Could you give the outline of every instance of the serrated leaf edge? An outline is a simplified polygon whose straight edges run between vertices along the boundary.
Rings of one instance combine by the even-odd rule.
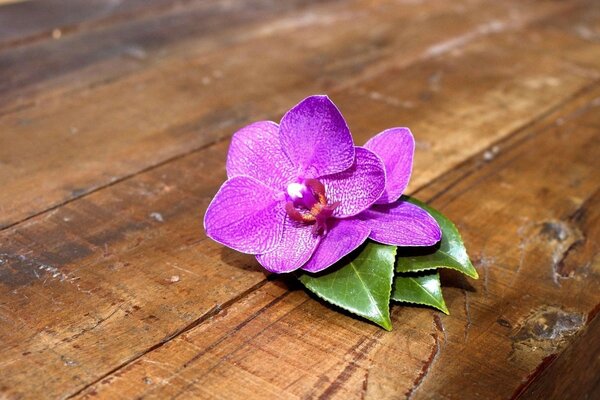
[[[439,311],[444,313],[446,315],[450,315],[450,313],[447,307],[444,309],[440,307],[430,304],[421,302],[413,301],[408,301],[402,300],[392,299],[394,302],[401,303],[411,304],[427,306],[427,307],[431,307]]]
[[[367,289],[367,286],[362,277],[357,269],[354,264],[354,262],[351,262],[350,265],[354,271],[364,288]],[[377,307],[377,312],[380,316],[382,320],[386,322],[390,320],[390,326],[391,324],[389,313],[389,310],[388,312],[387,321],[386,320],[386,316],[382,314],[381,310]],[[377,304],[377,302],[375,298],[374,298],[369,290],[365,290],[371,302]],[[390,289],[389,296],[391,300],[391,290],[393,283],[393,279],[394,277],[392,275],[392,284],[390,285]]]
[[[313,290],[310,286],[306,285],[301,279],[298,279],[310,292],[314,294],[319,298],[328,303],[338,307],[351,313],[361,318],[365,319],[374,323],[380,326],[388,331],[392,330],[391,320],[388,315],[388,321],[386,321],[385,316],[384,317],[378,309],[378,312],[382,317],[381,321],[374,320],[358,313],[355,309],[345,306],[344,306],[338,302],[334,301],[323,296],[318,292]],[[390,285],[390,300],[391,298],[391,289],[392,285]]]
[[[442,294],[442,300],[443,308],[430,304],[422,302],[417,301],[413,301],[399,300],[394,298],[390,296],[392,300],[399,302],[415,304],[430,306],[435,308],[443,312],[447,315],[451,315],[450,314],[444,299],[442,290],[440,285],[440,291]],[[407,278],[415,282],[419,287],[423,288],[423,291],[431,298],[437,302],[437,299],[428,291],[415,279],[412,277],[402,277]]]
[[[369,318],[358,313],[354,310],[348,307],[343,306],[339,303],[326,298],[319,293],[313,290],[298,277],[297,278],[308,290],[319,298],[328,303],[350,312],[359,317],[375,323],[387,331],[391,331],[393,329],[391,321],[391,316],[389,310],[389,303],[388,306],[388,311],[387,316],[382,314],[380,310],[376,309],[381,317],[381,321],[379,321]],[[356,274],[359,278],[363,286],[367,289],[367,287],[355,266],[353,260],[350,264]],[[395,274],[393,273],[391,279],[388,296],[391,302],[392,298],[392,291]],[[393,263],[396,264],[397,246],[387,246],[394,248],[393,259],[394,257]],[[377,303],[368,290],[366,291],[373,303],[377,304]],[[392,272],[396,271],[393,265]],[[303,272],[304,275],[309,273]]]
[[[431,267],[427,267],[415,269],[413,269],[406,271],[398,270],[396,267],[395,271],[398,273],[402,273],[419,272],[425,271],[442,268],[448,269],[452,269],[464,274],[474,279],[478,279],[479,275],[476,269],[471,264],[469,269],[472,273],[467,272],[455,267],[444,265],[432,265]],[[443,254],[448,256],[460,264],[455,258],[442,251]]]
[[[436,219],[435,218],[428,209],[422,207],[421,204],[422,204],[429,208],[444,218],[449,222],[451,227],[457,234],[460,239],[464,243],[462,236],[453,221],[451,220],[438,210],[428,205],[424,202],[414,197],[410,196],[405,196],[405,200],[419,207],[431,215],[432,218]],[[477,271],[474,267],[471,261],[465,246],[463,245],[467,259],[468,264],[467,269],[473,273],[468,273],[459,269],[455,267],[448,266],[442,265],[431,268],[427,268],[412,270],[411,271],[417,272],[437,268],[444,268],[453,269],[458,271],[474,279],[479,279],[479,275]],[[442,253],[462,266],[462,263],[452,256],[445,252],[440,250],[441,254]],[[402,272],[401,270],[396,272]]]

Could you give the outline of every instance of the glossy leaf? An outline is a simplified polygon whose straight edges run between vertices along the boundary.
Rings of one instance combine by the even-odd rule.
[[[369,242],[358,252],[344,259],[337,265],[331,267],[319,274],[312,274],[302,272],[298,279],[311,291],[321,298],[350,312],[365,318],[388,330],[392,329],[389,311],[390,300],[395,261],[396,247]]]
[[[419,304],[431,306],[436,308],[449,315],[442,293],[439,274],[437,271],[433,272],[428,271],[416,274],[397,274],[394,280],[394,285],[392,293],[392,300]]]
[[[422,202],[411,197],[404,196],[403,199],[424,209],[437,221],[441,228],[442,232],[442,240],[436,245],[431,247],[413,248],[399,248],[398,253],[398,260],[396,268],[396,272],[412,272],[428,270],[440,268],[451,268],[463,273],[475,279],[478,279],[478,274],[471,262],[466,251],[463,241],[455,225],[447,218],[438,211]]]

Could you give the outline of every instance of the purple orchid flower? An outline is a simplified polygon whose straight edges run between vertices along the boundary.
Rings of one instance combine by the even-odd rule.
[[[430,246],[440,240],[441,232],[435,220],[422,209],[399,199],[408,184],[412,168],[414,139],[407,128],[389,129],[374,137],[363,147],[355,147],[348,126],[336,106],[325,96],[310,96],[285,114],[279,125],[269,121],[257,122],[242,129],[233,136],[227,159],[227,180],[222,186],[207,209],[204,224],[207,235],[216,241],[244,253],[255,254],[258,260],[267,270],[277,273],[290,272],[300,268],[314,273],[327,268],[358,247],[368,238],[387,244],[401,246]]]

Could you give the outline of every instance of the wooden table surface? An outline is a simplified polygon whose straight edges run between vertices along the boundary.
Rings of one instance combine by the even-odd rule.
[[[0,20],[0,399],[68,398],[347,399],[575,399],[600,397],[600,34],[600,4],[597,0],[549,1],[420,0],[392,1],[158,0],[1,1]],[[305,96],[326,92],[343,112],[358,144],[388,126],[410,126],[418,142],[410,193],[444,211],[458,226],[481,278],[476,281],[445,272],[442,285],[451,316],[423,307],[392,306],[393,332],[348,316],[311,297],[290,279],[267,275],[253,258],[228,249],[204,237],[202,218],[209,202],[225,178],[225,156],[233,131],[262,118],[275,120]]]

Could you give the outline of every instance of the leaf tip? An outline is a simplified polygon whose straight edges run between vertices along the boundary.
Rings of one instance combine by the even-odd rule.
[[[392,325],[391,320],[385,320],[378,322],[378,325],[382,327],[384,329],[389,332],[393,330],[393,326]]]
[[[450,313],[444,300],[442,296],[440,300],[440,302],[436,305],[432,305],[440,311],[447,315],[450,315]]]
[[[468,269],[468,271],[467,275],[472,278],[475,279],[479,279],[479,275],[476,269],[471,265],[471,268]]]

